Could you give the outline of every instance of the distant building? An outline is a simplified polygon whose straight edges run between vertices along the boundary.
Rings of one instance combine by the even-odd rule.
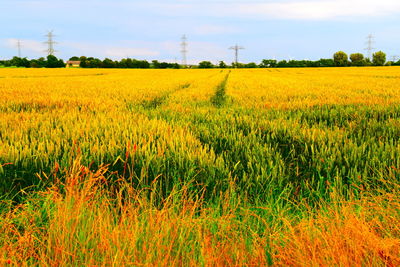
[[[66,64],[66,68],[76,68],[80,67],[80,62],[82,61],[67,61]]]

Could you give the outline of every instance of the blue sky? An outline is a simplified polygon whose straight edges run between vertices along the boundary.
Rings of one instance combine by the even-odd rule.
[[[217,0],[149,0],[145,1],[127,0],[0,0],[0,58],[9,58],[17,54],[16,40],[20,38],[22,45],[22,55],[32,59],[44,56],[46,47],[44,43],[47,30],[53,30],[56,35],[58,57],[65,59],[75,55],[82,55],[116,59],[127,57],[150,60],[155,59],[172,62],[181,60],[179,41],[183,34],[188,35],[188,62],[195,63],[202,60],[233,62],[233,51],[227,48],[237,43],[245,47],[240,53],[239,61],[244,62],[260,62],[263,58],[290,59],[309,59],[330,58],[335,51],[342,50],[348,53],[359,52],[366,53],[365,46],[366,36],[371,33],[375,36],[375,48],[386,52],[389,56],[400,55],[400,0],[394,0],[255,0]]]

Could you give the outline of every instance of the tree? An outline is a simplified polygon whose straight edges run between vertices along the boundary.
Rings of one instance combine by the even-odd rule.
[[[137,64],[138,68],[146,69],[150,68],[150,63],[146,60],[141,60],[137,61]],[[179,64],[178,64],[175,63],[173,67],[173,68],[179,68]],[[176,66],[177,64],[177,67]]]
[[[14,57],[10,60],[10,64],[11,66],[22,67],[26,67],[26,68],[30,67],[30,61],[26,58]]]
[[[155,69],[159,68],[160,63],[159,62],[158,60],[153,60],[151,64],[151,67]]]
[[[180,69],[181,67],[182,66],[177,63],[172,63],[172,68],[175,69]],[[190,66],[187,66],[185,67],[190,68]]]
[[[91,57],[90,57],[86,59],[86,67],[91,68],[101,68],[103,67],[103,63],[100,59]]]
[[[252,62],[245,64],[245,66],[243,67],[248,68],[257,68],[258,67],[256,63]]]
[[[379,51],[373,54],[373,65],[378,66],[383,66],[385,64],[386,60],[386,54],[384,52],[380,51]]]
[[[263,59],[260,65],[261,68],[272,68],[276,67],[278,63],[277,60],[264,59],[264,61]]]
[[[227,65],[224,61],[220,61],[218,67],[221,68],[227,68]]]
[[[285,60],[281,60],[283,61],[279,61],[277,64],[277,67],[282,68],[286,68],[288,66],[288,62]]]
[[[245,66],[245,64],[238,62],[239,63],[233,62],[232,63],[232,67],[235,68],[244,68]]]
[[[215,66],[209,61],[203,61],[199,63],[198,67],[202,69],[214,68],[213,67]]]
[[[371,66],[372,64],[371,60],[369,59],[371,58],[365,58],[365,62],[366,66]]]
[[[333,57],[335,65],[339,67],[346,66],[348,65],[348,56],[345,52],[341,51],[339,51],[335,53]]]
[[[318,67],[334,67],[335,65],[334,60],[332,59],[321,59],[316,62],[316,63]]]
[[[166,62],[162,62],[159,64],[159,68],[163,69],[167,69],[171,67],[170,64],[171,63]]]
[[[116,66],[116,65],[114,61],[108,58],[105,58],[102,63],[104,68],[115,68]]]
[[[354,53],[350,55],[350,59],[353,66],[364,66],[366,65],[366,61],[364,59],[364,55],[360,53]]]
[[[45,65],[46,68],[58,68],[65,67],[64,61],[61,59],[59,59],[53,55],[48,55],[47,57],[47,61]]]
[[[88,66],[87,61],[87,57],[83,56],[81,56],[80,58],[79,56],[80,66],[80,67],[85,68],[89,67]]]

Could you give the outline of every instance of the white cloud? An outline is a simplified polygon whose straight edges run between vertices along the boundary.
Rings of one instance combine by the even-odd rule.
[[[265,18],[297,19],[304,20],[327,20],[340,18],[349,19],[358,17],[383,16],[400,13],[400,1],[396,0],[382,0],[378,1],[374,0],[332,0],[314,1],[316,0],[306,1],[293,1],[282,3],[278,3],[276,2],[263,4],[259,3],[247,5],[245,4],[239,4],[234,7],[233,12],[237,14],[246,15],[265,16]]]
[[[109,57],[113,59],[119,59],[128,57],[143,58],[155,57],[160,54],[158,51],[147,48],[137,47],[137,44],[125,45],[113,45],[93,43],[86,43],[68,42],[63,45],[71,49],[76,53],[80,55],[87,55],[99,57]]]
[[[195,27],[194,32],[195,34],[204,35],[211,35],[226,34],[237,33],[241,31],[241,30],[236,28],[224,26],[216,25],[203,25]]]
[[[214,43],[208,42],[190,41],[189,39],[187,50],[188,49],[187,58],[188,64],[196,64],[201,61],[206,60],[216,63],[222,60],[229,60],[229,52],[226,47],[223,47]],[[166,56],[159,60],[170,62],[181,62],[182,56],[180,52],[181,48],[179,42],[166,41],[160,43],[154,44],[163,52],[162,54]]]
[[[201,61],[205,60],[214,62],[215,64],[221,60],[230,62],[231,58],[231,54],[227,47],[223,47],[214,43],[208,42],[190,41],[188,47],[187,59],[189,64],[196,64]],[[181,59],[180,47],[178,42],[163,42],[161,45],[164,51],[171,55],[176,55],[176,59],[179,63]],[[176,60],[171,60],[172,62]]]
[[[104,51],[106,56],[112,57],[114,58],[135,57],[151,57],[158,56],[159,52],[144,48],[137,48],[117,47],[109,47],[111,48],[106,48]]]
[[[21,49],[21,56],[23,57],[27,55],[25,54],[33,54],[31,53],[38,54],[43,54],[46,48],[45,44],[41,42],[39,42],[35,40],[24,39],[20,39]],[[18,39],[12,38],[7,38],[9,39],[4,39],[2,43],[4,43],[7,48],[14,49],[17,51],[17,45]]]
[[[159,12],[175,16],[203,16],[244,18],[269,19],[317,20],[348,19],[363,17],[376,17],[400,14],[400,1],[398,0],[303,0],[293,0],[279,1],[275,0],[269,1],[220,1],[205,1],[194,0],[190,1],[170,1],[145,4],[150,7],[157,8]]]

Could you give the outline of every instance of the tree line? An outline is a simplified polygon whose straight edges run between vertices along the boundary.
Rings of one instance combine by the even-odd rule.
[[[338,51],[329,59],[320,59],[315,61],[307,60],[284,60],[278,61],[274,59],[264,59],[258,64],[253,62],[249,63],[233,63],[229,65],[222,61],[215,65],[209,61],[203,61],[196,65],[190,65],[189,68],[200,68],[204,69],[211,68],[281,68],[334,67],[359,66],[400,66],[400,60],[396,62],[390,61],[386,61],[386,54],[380,50],[372,55],[372,60],[359,53],[354,53],[349,56],[344,51]],[[69,59],[71,61],[80,61],[80,68],[129,68],[146,69],[150,68],[159,69],[177,69],[186,67],[177,63],[161,62],[154,60],[150,62],[143,60],[138,60],[129,58],[125,58],[118,61],[107,58],[103,60],[97,58],[84,56],[78,57],[74,56]],[[30,60],[26,58],[14,57],[10,60],[0,60],[0,66],[7,67],[43,68],[61,68],[67,66],[64,61],[52,55],[50,55],[45,58],[34,59]]]
[[[80,67],[83,68],[129,68],[146,69],[150,68],[161,69],[166,69],[168,68],[173,69],[178,69],[182,66],[176,63],[160,62],[156,60],[149,62],[145,60],[139,60],[128,58],[121,59],[120,61],[115,61],[111,59],[107,58],[101,60],[97,58],[81,56],[82,57],[73,57],[69,59],[72,61],[80,61]]]
[[[65,64],[63,60],[56,57],[52,55],[50,55],[46,58],[42,57],[38,59],[34,59],[30,60],[26,58],[14,57],[10,60],[0,60],[0,66],[7,67],[15,67],[36,68],[60,68],[65,67]]]
[[[320,59],[315,61],[307,60],[288,60],[290,61],[283,60],[279,61],[272,59],[264,59],[259,65],[253,62],[245,64],[241,63],[234,63],[230,66],[226,65],[222,60],[218,65],[214,65],[209,61],[203,61],[199,63],[198,68],[229,68],[227,67],[235,68],[287,68],[318,67],[335,67],[358,66],[400,66],[400,60],[396,61],[386,61],[386,54],[380,50],[372,55],[372,60],[366,57],[361,53],[354,53],[349,56],[343,51],[337,51],[333,56],[333,58],[329,59]]]

